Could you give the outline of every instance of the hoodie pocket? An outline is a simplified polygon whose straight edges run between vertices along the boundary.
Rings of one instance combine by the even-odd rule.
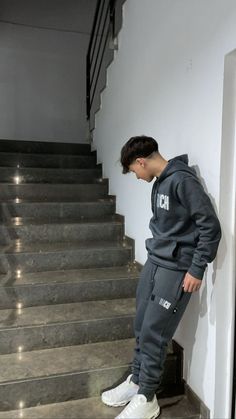
[[[167,260],[171,260],[176,259],[178,251],[178,245],[177,241],[168,239],[147,239],[146,246],[147,244],[147,250],[152,254],[162,259]]]

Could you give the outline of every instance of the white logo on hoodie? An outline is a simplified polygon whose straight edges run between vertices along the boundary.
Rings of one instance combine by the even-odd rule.
[[[168,211],[169,211],[169,197],[168,195],[160,194],[158,192],[157,197],[157,205],[158,209],[159,207]]]

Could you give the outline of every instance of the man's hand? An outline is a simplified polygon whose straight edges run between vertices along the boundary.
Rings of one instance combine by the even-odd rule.
[[[183,283],[183,287],[185,292],[190,292],[197,291],[200,289],[202,282],[203,281],[199,279],[194,277],[190,274],[187,272],[184,278]]]

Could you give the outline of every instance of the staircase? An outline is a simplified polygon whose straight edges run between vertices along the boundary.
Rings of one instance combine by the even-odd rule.
[[[102,166],[96,164],[96,153],[92,152],[88,144],[64,144],[0,140],[0,147],[0,327],[0,418],[41,418],[54,419],[82,418],[112,418],[123,409],[105,407],[100,400],[101,391],[121,382],[128,375],[133,354],[134,339],[133,334],[133,322],[135,311],[135,291],[141,266],[134,262],[134,242],[124,235],[124,218],[115,213],[115,197],[108,194],[108,180],[102,178]],[[160,418],[199,418],[199,412],[188,400],[184,392],[182,376],[182,355],[170,345],[166,362],[162,388],[158,395],[162,411]]]

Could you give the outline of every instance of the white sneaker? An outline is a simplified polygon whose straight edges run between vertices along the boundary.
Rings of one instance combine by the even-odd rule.
[[[113,389],[106,391],[102,393],[101,398],[103,402],[104,403],[109,406],[117,407],[126,405],[132,398],[135,394],[136,395],[139,389],[139,386],[131,381],[132,374],[130,374],[125,381]]]
[[[160,408],[157,401],[156,395],[155,394],[152,401],[147,401],[147,398],[142,394],[136,394],[132,399],[128,405],[115,419],[154,419],[158,417],[160,413]]]

